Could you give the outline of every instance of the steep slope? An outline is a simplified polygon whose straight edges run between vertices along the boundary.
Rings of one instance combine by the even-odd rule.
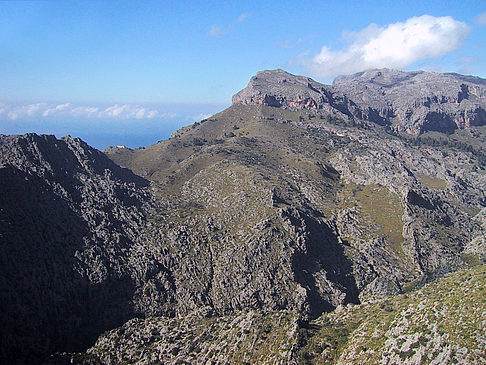
[[[179,310],[186,313],[201,306],[211,306],[219,315],[244,308],[298,309],[312,317],[344,303],[372,300],[381,296],[400,292],[409,286],[456,269],[469,255],[484,254],[484,229],[481,225],[485,199],[484,192],[485,181],[484,166],[476,154],[455,148],[421,145],[419,141],[410,142],[386,133],[380,128],[358,128],[335,116],[311,110],[261,105],[244,105],[237,100],[232,107],[207,120],[181,130],[169,140],[133,153],[124,163],[136,172],[156,183],[156,194],[167,205],[165,225],[154,222],[154,227],[163,237],[159,240],[171,252],[178,252],[180,256],[174,259],[174,277],[181,299]]]
[[[244,308],[301,308],[317,314],[344,300],[357,301],[357,293],[350,271],[351,267],[329,225],[323,223],[319,212],[315,212],[292,186],[298,179],[276,173],[284,160],[292,164],[295,154],[290,147],[280,148],[292,134],[297,143],[302,130],[290,124],[285,125],[275,121],[265,125],[260,122],[263,111],[241,106],[221,113],[222,121],[208,121],[181,131],[170,140],[135,152],[129,166],[143,176],[149,177],[156,183],[154,195],[160,197],[161,203],[166,205],[164,222],[172,222],[168,225],[161,225],[154,214],[153,229],[162,234],[161,242],[172,252],[181,253],[174,260],[174,276],[182,298],[179,309],[184,313],[205,304],[212,307],[220,314]],[[319,167],[304,160],[302,164],[310,169],[306,181],[320,175]],[[331,174],[320,188],[323,194],[330,195],[334,181]],[[312,274],[306,273],[310,269],[323,277],[318,290]],[[269,133],[258,138],[252,134],[257,131]],[[307,291],[300,283],[317,289]],[[325,279],[325,270],[331,276],[331,280]],[[283,130],[273,125],[283,125]]]
[[[282,311],[264,314],[253,311],[243,312],[237,315],[208,318],[200,315],[179,319],[156,317],[144,320],[137,319],[128,322],[121,328],[105,333],[87,353],[58,355],[57,362],[88,364],[153,363],[176,364],[182,363],[245,364],[439,364],[453,363],[460,364],[483,364],[486,351],[486,325],[483,314],[486,309],[486,266],[482,265],[471,269],[457,272],[415,291],[372,304],[342,307],[307,324],[301,322],[297,313]]]
[[[68,137],[58,140],[53,136],[40,136],[29,134],[22,136],[1,136],[0,141],[0,263],[0,324],[1,348],[0,357],[4,363],[33,363],[55,351],[74,351],[86,348],[104,330],[120,325],[138,313],[162,314],[171,294],[171,284],[166,270],[149,251],[136,245],[137,231],[145,225],[145,212],[151,200],[146,190],[148,182],[125,169],[121,169],[104,155],[78,139]],[[152,285],[155,296],[146,295]]]
[[[365,363],[382,364],[480,364],[484,362],[486,351],[486,323],[483,318],[486,308],[485,284],[486,276],[486,267],[482,265],[469,270],[464,270],[451,274],[440,280],[429,284],[420,290],[400,295],[394,298],[371,305],[349,306],[330,314],[325,315],[310,324],[300,354],[301,362],[312,364],[361,364]]]

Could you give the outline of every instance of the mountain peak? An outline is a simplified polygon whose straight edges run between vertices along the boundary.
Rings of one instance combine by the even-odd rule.
[[[256,105],[264,105],[274,107],[282,107],[292,109],[303,109],[330,114],[344,118],[348,118],[350,113],[344,97],[339,93],[334,92],[332,86],[322,84],[309,77],[294,75],[280,69],[275,70],[267,70],[259,72],[251,78],[246,88],[234,95],[232,99],[233,104]]]
[[[412,78],[418,75],[425,73],[424,71],[419,71],[407,72],[394,69],[384,68],[379,69],[371,69],[357,73],[349,75],[343,75],[336,77],[332,86],[339,85],[344,82],[351,80],[358,80],[361,82],[373,82],[389,86],[394,85],[401,82]]]
[[[298,106],[298,104],[307,102],[311,104],[315,107],[317,106],[316,101],[320,99],[321,95],[321,90],[327,87],[308,77],[294,75],[280,69],[268,70],[261,71],[251,78],[247,87],[233,96],[233,104],[257,104],[273,106]]]

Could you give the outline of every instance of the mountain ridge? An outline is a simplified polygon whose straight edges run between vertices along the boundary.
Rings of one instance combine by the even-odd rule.
[[[58,140],[54,136],[27,134],[23,136],[0,136],[0,179],[2,192],[0,217],[1,255],[0,275],[3,279],[1,285],[1,359],[6,362],[37,362],[48,353],[58,350],[77,351],[89,345],[99,333],[144,312],[162,313],[154,298],[152,309],[142,294],[141,277],[146,283],[159,273],[164,273],[163,265],[150,252],[136,245],[136,232],[145,225],[145,214],[151,202],[146,191],[148,181],[115,164],[99,151],[92,148],[78,138],[65,137]]]
[[[450,132],[457,128],[461,129],[486,124],[486,80],[476,77],[453,74],[434,73],[422,71],[406,72],[389,69],[375,69],[336,78],[332,85],[321,84],[307,77],[293,75],[279,69],[262,71],[252,77],[247,87],[233,96],[233,103],[256,104],[311,110],[343,116],[355,121],[367,121],[381,125],[387,125],[396,132],[414,135],[419,135],[429,131]]]

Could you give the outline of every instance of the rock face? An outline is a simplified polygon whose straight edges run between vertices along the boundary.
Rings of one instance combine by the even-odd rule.
[[[53,136],[40,136],[30,134],[23,136],[0,136],[0,238],[0,313],[1,358],[4,363],[35,363],[53,351],[77,351],[88,346],[102,331],[121,324],[136,315],[166,313],[163,308],[170,302],[171,284],[164,266],[155,259],[148,250],[142,249],[135,243],[138,231],[145,225],[145,211],[150,202],[146,189],[147,181],[116,165],[103,154],[79,140],[68,137],[58,140]],[[144,290],[151,286],[158,287],[155,297],[146,296]]]
[[[295,76],[282,70],[260,72],[250,80],[248,86],[233,97],[233,103],[269,105],[269,106],[311,110],[345,116],[356,121],[364,120],[383,125],[388,125],[397,132],[418,135],[428,131],[451,132],[455,129],[461,129],[475,126],[486,125],[486,80],[476,77],[453,74],[445,74],[426,72],[405,72],[387,69],[379,69],[359,73],[349,76],[338,77],[331,86],[321,84],[307,77]]]
[[[241,357],[241,362],[298,363],[308,324],[323,314],[350,304],[373,305],[472,263],[482,263],[486,257],[485,226],[486,206],[486,128],[471,124],[468,129],[411,138],[393,132],[395,119],[371,120],[369,111],[381,115],[376,104],[366,107],[337,89],[280,71],[264,71],[251,80],[249,87],[235,95],[232,107],[208,119],[177,131],[170,139],[142,149],[110,148],[103,154],[78,139],[33,135],[0,137],[0,197],[1,303],[1,355],[4,362],[34,363],[56,352],[49,362],[77,361],[87,363],[220,361],[237,347],[255,355]],[[94,343],[98,335],[113,328],[88,353],[66,354],[83,351]],[[200,346],[184,346],[194,339]],[[117,354],[117,344],[123,344],[124,351]],[[268,358],[263,351],[272,348]]]
[[[453,74],[430,73],[421,71],[415,72],[404,72],[386,69],[362,72],[351,76],[337,78],[333,84],[334,88],[343,92],[364,110],[368,109],[368,119],[375,122],[383,122],[393,124],[397,130],[416,135],[429,131],[450,132],[457,128],[463,129],[472,126],[486,125],[486,80],[476,77]]]
[[[255,105],[264,105],[274,107],[285,107],[295,109],[304,109],[323,112],[329,114],[344,116],[351,116],[354,105],[349,105],[347,98],[341,93],[338,92],[330,86],[321,84],[308,77],[293,75],[279,69],[277,70],[267,70],[259,72],[251,79],[247,87],[233,96],[232,100],[234,104]]]

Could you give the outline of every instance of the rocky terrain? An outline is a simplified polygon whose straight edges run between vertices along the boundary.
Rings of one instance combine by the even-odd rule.
[[[371,304],[339,306],[335,311],[304,324],[296,313],[281,311],[263,314],[252,310],[241,312],[237,315],[207,318],[199,313],[183,319],[171,319],[164,317],[131,320],[121,327],[103,334],[95,345],[82,354],[57,354],[57,363],[70,362],[89,364],[117,364],[126,363],[149,364],[159,363],[182,364],[327,364],[483,364],[486,351],[486,323],[484,319],[486,308],[486,269],[483,265],[472,269],[457,272],[415,291]]]
[[[53,136],[42,136],[29,134],[22,136],[0,136],[0,235],[1,239],[0,252],[0,338],[2,363],[35,363],[47,354],[63,349],[67,351],[78,351],[88,345],[104,330],[120,325],[137,315],[170,313],[169,307],[171,282],[163,263],[159,262],[150,251],[135,242],[140,229],[145,226],[145,211],[150,203],[147,181],[116,165],[102,153],[90,147],[80,140],[69,137],[58,140]],[[151,290],[157,293],[151,296],[145,294]]]
[[[404,72],[393,70],[386,69],[368,71],[345,77],[338,77],[333,84],[334,88],[343,92],[361,108],[367,114],[368,120],[379,123],[390,124],[396,131],[417,135],[428,131],[451,132],[457,128],[461,129],[486,124],[486,80],[475,77],[456,74],[444,74],[419,71],[415,72]]]
[[[430,131],[449,132],[474,126],[486,125],[486,80],[476,77],[453,74],[444,74],[419,71],[415,72],[405,72],[388,69],[378,69],[336,78],[332,86],[321,84],[307,77],[292,75],[282,70],[266,71],[260,72],[250,80],[248,87],[233,96],[233,102],[249,105],[263,105],[310,110],[339,116],[356,122],[367,121],[386,126],[395,132],[417,135]]]
[[[88,363],[236,363],[303,363],[317,361],[360,363],[362,353],[376,361],[378,349],[358,341],[355,313],[390,313],[382,308],[392,297],[409,292],[462,267],[484,264],[486,256],[486,135],[483,80],[464,76],[377,70],[336,80],[332,87],[279,70],[259,72],[233,99],[233,106],[212,117],[175,132],[170,139],[142,149],[110,148],[103,154],[78,139],[32,135],[0,137],[2,267],[1,357],[9,362]],[[339,344],[310,348],[325,327],[328,332],[346,330],[349,353]],[[391,341],[388,362],[397,360],[392,349],[400,347],[398,330],[375,335]],[[465,354],[459,361],[477,359],[470,344],[450,348]],[[426,343],[442,349],[451,344],[446,337]],[[469,106],[478,112],[469,122],[456,123],[458,116],[471,115]],[[459,101],[451,96],[465,84],[468,88]],[[428,115],[439,110],[445,117],[432,123]],[[417,304],[417,294],[407,294],[410,306]],[[424,328],[423,337],[443,335]],[[429,311],[429,304],[412,310]],[[431,103],[417,107],[427,96]],[[401,114],[404,107],[417,114]],[[406,339],[415,350],[415,339]]]

